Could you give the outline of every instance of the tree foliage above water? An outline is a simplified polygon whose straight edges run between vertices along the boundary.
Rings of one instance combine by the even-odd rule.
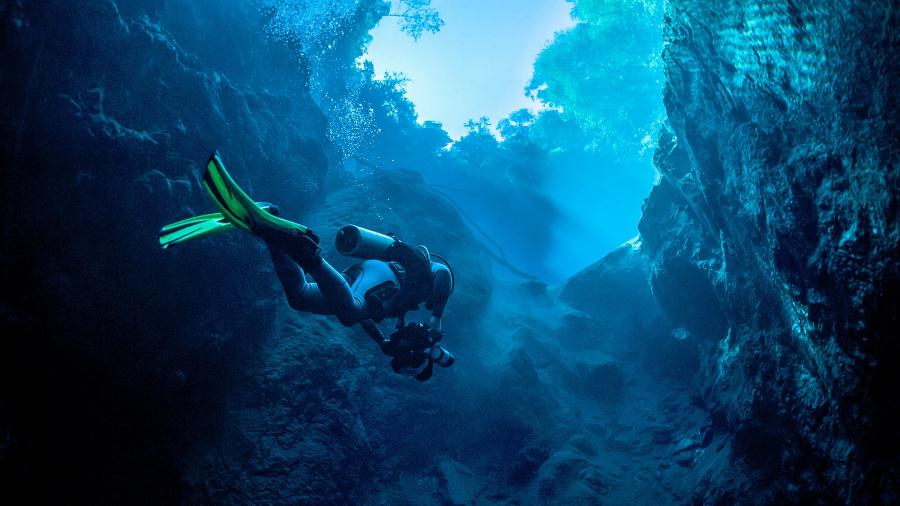
[[[595,148],[617,152],[640,151],[645,137],[651,134],[662,115],[661,96],[662,69],[660,57],[662,0],[571,0],[574,4],[571,15],[579,22],[573,28],[557,33],[552,43],[541,52],[534,66],[534,75],[526,91],[546,104],[560,110],[565,118],[576,122],[591,138]]]
[[[425,32],[434,33],[438,32],[444,24],[443,20],[436,9],[431,6],[431,0],[399,0],[397,11],[387,15],[400,18],[400,29],[414,40],[418,41]]]
[[[415,114],[410,103],[396,98],[403,96],[402,80],[395,76],[380,84],[374,82],[372,69],[357,65],[357,58],[365,52],[365,47],[371,40],[370,32],[384,16],[400,17],[400,30],[416,40],[427,32],[438,32],[444,22],[428,0],[259,0],[265,29],[269,36],[297,49],[302,72],[308,75],[309,90],[329,120],[329,137],[339,145],[345,156],[351,157],[368,149],[372,143],[372,131],[380,128],[381,115]],[[384,101],[376,100],[378,94],[384,95]]]
[[[435,188],[453,199],[497,247],[494,251],[521,268],[550,279],[595,259],[574,240],[588,229],[602,249],[611,248],[634,233],[641,200],[652,181],[652,171],[638,155],[642,139],[652,132],[654,123],[661,115],[661,72],[657,64],[660,47],[659,8],[634,1],[576,0],[572,11],[578,22],[573,28],[560,33],[538,58],[528,91],[551,107],[538,113],[519,109],[500,121],[493,130],[486,117],[469,121],[467,134],[453,144],[439,122],[419,122],[415,107],[405,94],[405,78],[398,73],[376,77],[372,63],[357,63],[372,29],[383,16],[398,16],[402,31],[415,39],[443,24],[428,0],[393,1],[379,0],[327,0],[344,14],[335,32],[306,40],[305,50],[316,47],[325,53],[311,52],[323,72],[310,78],[324,91],[317,96],[329,120],[330,131],[350,167],[395,169],[408,168],[420,171]],[[576,218],[575,207],[589,210],[594,219]],[[316,14],[300,25],[315,27]]]

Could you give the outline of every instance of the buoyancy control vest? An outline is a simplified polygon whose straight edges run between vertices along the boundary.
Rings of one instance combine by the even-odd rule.
[[[430,258],[421,251],[393,237],[354,225],[348,225],[341,228],[335,236],[335,248],[343,255],[363,259],[372,259],[386,262],[391,268],[399,283],[398,287],[387,281],[367,291],[366,300],[375,322],[389,316],[398,317],[401,321],[406,312],[418,309],[420,304],[428,301],[432,294],[433,282]]]

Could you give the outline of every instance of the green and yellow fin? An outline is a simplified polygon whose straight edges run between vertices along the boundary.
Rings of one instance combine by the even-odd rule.
[[[167,225],[160,230],[159,240],[160,246],[164,249],[183,242],[235,229],[235,226],[230,222],[220,213],[212,213],[210,214],[188,218],[184,220]]]
[[[269,213],[253,201],[235,182],[227,171],[220,157],[217,152],[211,155],[201,181],[203,186],[217,207],[228,221],[241,229],[252,232],[254,227],[269,227],[289,232],[298,231],[305,234],[310,232],[307,227],[273,215]]]
[[[236,229],[234,225],[220,213],[210,213],[184,219],[161,227],[159,238],[160,246],[164,249],[176,244]],[[258,203],[263,210],[268,210],[272,205],[264,203]]]
[[[223,219],[223,215],[220,213],[210,213],[191,217],[163,226],[160,231],[161,233],[173,232],[193,224],[197,224],[213,220],[218,220]]]

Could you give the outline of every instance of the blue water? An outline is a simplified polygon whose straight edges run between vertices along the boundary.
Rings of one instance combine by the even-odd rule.
[[[462,128],[422,114],[402,74],[377,74],[366,53],[385,18],[409,41],[439,41],[440,30],[480,30],[478,40],[506,37],[500,47],[536,44],[513,22],[529,15],[527,1],[496,28],[470,16],[441,17],[441,2],[425,0],[58,0],[3,2],[0,128],[5,206],[0,309],[5,346],[0,353],[0,504],[7,489],[27,494],[27,502],[70,504],[682,504],[694,500],[733,504],[732,492],[754,489],[743,464],[769,469],[782,455],[767,449],[769,432],[749,423],[735,447],[727,429],[734,416],[766,404],[753,393],[766,369],[741,354],[742,345],[764,342],[782,354],[787,336],[752,334],[777,311],[733,325],[764,302],[734,300],[746,280],[729,271],[717,248],[745,246],[723,222],[712,238],[701,236],[723,212],[751,215],[759,210],[705,191],[701,163],[707,125],[679,124],[698,148],[676,180],[660,183],[653,157],[668,120],[663,101],[665,67],[684,55],[667,54],[664,38],[705,42],[706,32],[663,31],[669,5],[661,0],[628,1],[568,0],[571,19],[528,61],[529,81],[507,93],[524,109],[476,112]],[[217,210],[200,183],[211,152],[218,150],[238,184],[255,200],[277,203],[281,217],[313,228],[326,261],[342,270],[358,261],[341,255],[333,244],[339,227],[355,223],[445,256],[456,283],[443,317],[444,344],[457,360],[425,383],[399,374],[359,325],[343,326],[335,316],[292,309],[263,241],[238,229],[161,250],[158,240],[160,226]],[[748,75],[779,74],[798,105],[814,97],[809,87],[829,57],[808,47],[805,31],[770,29],[792,23],[792,8],[751,10],[723,39],[721,70],[735,82],[709,81],[756,91]],[[799,199],[801,187],[788,181],[784,202],[822,210],[825,197]],[[668,106],[699,85],[689,80],[701,70],[688,68],[666,98]],[[654,259],[645,255],[637,224],[649,215],[653,221]],[[791,256],[780,251],[759,277],[778,280]],[[690,150],[685,140],[663,135],[666,161]],[[777,209],[759,219],[761,235],[779,235]],[[796,323],[812,332],[811,311],[797,302]],[[472,70],[495,63],[495,51],[470,57]],[[775,33],[766,39],[741,39],[740,27]],[[814,385],[808,373],[776,381]],[[491,4],[491,19],[502,19],[508,3]],[[722,470],[719,494],[703,495]],[[430,312],[418,309],[407,320],[428,322]],[[471,101],[482,103],[497,91],[487,87]],[[748,266],[768,252],[747,249]],[[454,97],[427,97],[453,109]],[[799,44],[791,62],[775,58]],[[380,328],[389,335],[397,322],[387,318]],[[657,207],[644,213],[651,190]]]

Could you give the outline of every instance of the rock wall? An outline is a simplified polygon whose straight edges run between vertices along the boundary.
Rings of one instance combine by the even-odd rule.
[[[2,312],[4,336],[9,336],[4,353],[0,433],[5,434],[3,480],[17,487],[49,476],[58,485],[38,493],[93,502],[169,501],[180,496],[179,462],[186,444],[214,426],[232,382],[239,381],[236,365],[253,358],[272,325],[274,292],[262,266],[246,253],[251,242],[237,235],[224,236],[182,251],[161,252],[155,234],[163,224],[210,208],[197,177],[210,151],[220,148],[242,183],[295,213],[309,208],[320,195],[328,171],[338,171],[322,114],[302,87],[264,86],[265,76],[247,74],[248,66],[216,67],[183,49],[167,26],[181,13],[165,11],[166,2],[95,1],[5,2],[0,10],[3,70],[0,76],[0,142],[3,170]],[[248,25],[229,36],[251,43],[261,68],[280,68],[284,77],[300,74],[290,52],[267,43],[258,25]]]
[[[828,2],[784,1],[715,3],[675,0],[668,5],[665,26],[666,104],[671,128],[661,135],[655,159],[662,177],[647,201],[640,231],[651,265],[653,289],[669,320],[705,344],[703,372],[704,396],[721,445],[695,467],[695,499],[702,502],[797,503],[834,500],[858,503],[897,500],[898,400],[897,292],[898,288],[898,190],[900,186],[896,84],[900,75],[897,2]],[[703,461],[724,463],[730,471],[705,474]]]

